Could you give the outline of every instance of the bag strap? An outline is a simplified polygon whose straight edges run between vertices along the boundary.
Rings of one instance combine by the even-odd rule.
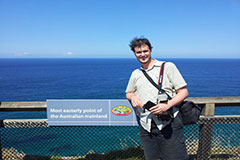
[[[167,62],[163,62],[161,67],[158,81],[158,85],[161,87],[162,87],[163,79],[164,71],[165,63]]]
[[[159,93],[165,93],[168,97],[169,100],[172,99],[171,96],[168,95],[165,90],[162,89],[162,83],[163,79],[164,67],[166,62],[163,62],[161,66],[159,77],[158,84],[155,83],[152,79],[146,72],[146,71],[142,69],[141,71],[142,71],[145,76],[151,83],[151,84],[159,90]]]
[[[142,71],[146,78],[150,81],[152,85],[158,89],[160,91],[161,90],[161,86],[157,85],[152,79],[146,72],[147,71],[143,70]]]

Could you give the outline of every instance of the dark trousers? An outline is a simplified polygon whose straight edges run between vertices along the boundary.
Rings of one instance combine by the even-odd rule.
[[[143,145],[144,153],[146,160],[155,160],[160,158],[163,160],[184,160],[188,159],[185,142],[184,129],[180,113],[178,113],[178,115],[174,118],[170,124],[164,127],[161,131],[159,130],[154,122],[152,122],[151,130],[151,134],[140,126],[140,137],[142,145]]]

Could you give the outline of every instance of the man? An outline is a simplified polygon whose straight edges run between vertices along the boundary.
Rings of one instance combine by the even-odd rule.
[[[151,57],[152,51],[152,47],[148,39],[144,38],[136,38],[131,41],[130,45],[131,49],[134,53],[137,59],[141,64],[141,68],[133,71],[129,80],[128,85],[126,91],[126,97],[131,103],[134,108],[135,112],[138,116],[140,128],[140,139],[143,146],[145,156],[147,160],[183,160],[188,159],[185,143],[184,130],[179,110],[174,106],[182,102],[188,95],[188,91],[186,87],[186,83],[177,68],[174,64],[170,62],[166,62],[163,74],[162,87],[166,92],[172,99],[168,101],[166,97],[166,103],[159,102],[159,91],[145,76],[141,70],[145,70],[148,75],[152,78],[154,82],[158,84],[160,71],[163,61],[159,61]],[[174,117],[169,121],[165,121],[158,117],[164,114],[171,109]],[[148,110],[143,105],[150,101],[156,104]]]

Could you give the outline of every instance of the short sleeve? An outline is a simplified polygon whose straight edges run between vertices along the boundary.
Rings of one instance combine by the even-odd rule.
[[[174,89],[177,90],[181,88],[186,86],[187,84],[184,79],[180,72],[174,63],[169,62],[168,66],[169,65],[168,73],[167,74],[169,79],[172,84]]]
[[[134,74],[135,75],[133,71],[132,73],[129,80],[125,93],[130,92],[134,92],[136,89],[135,84],[135,80],[134,76],[135,78]]]

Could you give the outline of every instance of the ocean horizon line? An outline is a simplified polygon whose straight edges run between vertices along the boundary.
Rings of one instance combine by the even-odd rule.
[[[92,60],[90,59],[95,60],[97,59],[102,60],[106,60],[110,59],[117,60],[123,59],[124,61],[124,59],[128,60],[132,59],[130,60],[136,60],[136,58],[134,57],[121,57],[123,58],[109,57],[110,58],[106,57],[101,58],[93,57],[81,57],[83,58],[77,57],[10,57],[2,58],[0,57],[1,60],[8,59],[81,59],[85,60],[83,59]],[[193,59],[191,60],[240,60],[240,58],[220,58],[222,57],[216,58],[180,58],[178,57],[174,58],[160,57],[162,58],[157,57],[153,57],[153,59],[170,59],[189,60]]]

